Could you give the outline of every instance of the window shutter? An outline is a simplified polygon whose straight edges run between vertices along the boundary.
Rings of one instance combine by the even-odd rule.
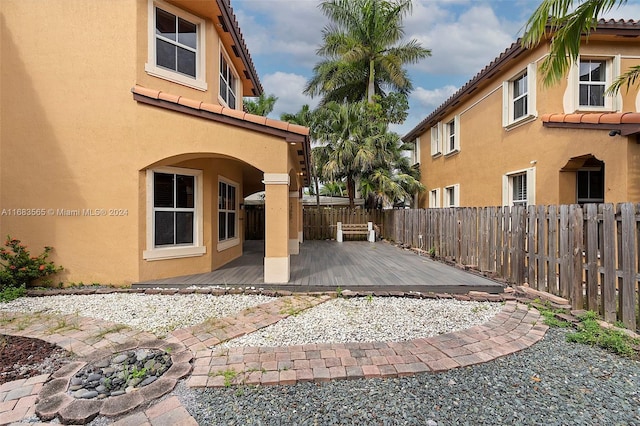
[[[430,131],[431,135],[431,154],[432,156],[437,154],[438,152],[438,131],[437,126],[433,126],[435,127],[431,127]]]
[[[458,184],[454,185],[454,205],[455,207],[459,207],[460,205],[460,186],[461,185]]]
[[[460,151],[460,141],[461,137],[460,130],[460,116],[459,114],[455,116],[454,128],[455,134],[454,143],[456,151]]]
[[[505,206],[509,206],[510,204],[509,180],[509,175],[503,175],[502,178],[502,205]]]
[[[535,167],[527,169],[526,173],[527,195],[527,205],[535,205],[536,203],[535,195],[536,191],[536,168]]]
[[[611,80],[607,82],[608,87],[612,83],[619,77],[621,70],[621,55],[619,54],[614,56],[612,60],[612,69],[611,76],[612,76]],[[621,110],[622,104],[621,99],[621,95],[622,94],[618,93],[612,96],[612,109],[617,112]]]
[[[421,161],[420,155],[421,149],[421,142],[420,137],[417,137],[415,143],[415,148],[414,152],[415,164],[419,164]]]
[[[502,110],[502,123],[503,127],[507,127],[510,122],[510,109],[511,111],[510,105],[511,101],[510,96],[510,82],[505,80],[502,84],[502,103],[503,101]]]
[[[533,117],[537,117],[536,101],[537,83],[537,65],[534,61],[527,66],[527,86],[528,84],[527,107],[528,115]]]

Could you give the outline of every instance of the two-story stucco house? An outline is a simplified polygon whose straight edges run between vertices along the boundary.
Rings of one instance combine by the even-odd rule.
[[[266,223],[264,279],[268,284],[288,282],[290,255],[297,254],[302,233],[301,189],[308,181],[309,142],[307,128],[244,113],[241,97],[260,95],[262,87],[228,0],[120,0],[98,1],[76,0],[4,0],[0,1],[0,235],[18,238],[37,251],[46,245],[54,247],[52,259],[66,268],[61,280],[123,284],[166,277],[209,272],[242,255],[243,229],[243,197],[258,191],[266,191]]]
[[[516,42],[488,65],[456,93],[404,136],[405,142],[415,141],[419,149],[423,184],[428,188],[420,200],[421,207],[442,207],[557,204],[640,201],[640,94],[637,84],[627,91],[623,88],[617,96],[608,96],[605,92],[614,79],[630,67],[640,64],[640,23],[635,21],[600,21],[588,39],[583,40],[579,60],[559,84],[547,87],[542,84],[539,68],[549,51],[549,42],[544,42],[532,49],[526,49]]]

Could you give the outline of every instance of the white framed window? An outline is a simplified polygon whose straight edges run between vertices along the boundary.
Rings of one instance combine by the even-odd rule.
[[[459,152],[460,148],[460,116],[456,115],[452,120],[444,124],[444,135],[445,153],[446,155],[455,153]]]
[[[522,206],[535,205],[535,167],[521,170],[509,172],[503,175],[503,188],[502,192],[503,204],[505,206]]]
[[[605,95],[606,90],[620,74],[620,55],[615,56],[580,56],[579,60],[573,64],[570,70],[567,89],[564,98],[564,108],[566,113],[571,113],[577,111],[618,111],[622,103],[621,94],[611,95]]]
[[[148,60],[145,66],[145,70],[148,74],[201,90],[207,90],[207,85],[205,79],[205,27],[204,20],[160,0],[149,0],[148,23]]]
[[[445,187],[444,200],[444,207],[460,207],[460,185],[458,184]]]
[[[238,184],[227,179],[219,176],[218,181],[218,251],[224,250],[239,244],[238,213],[239,206],[238,193]]]
[[[237,101],[238,79],[228,59],[224,53],[221,45],[220,48],[220,99],[230,108],[235,109]]]
[[[430,129],[431,142],[431,156],[437,156],[442,154],[442,124],[443,123],[439,122]]]
[[[207,250],[202,244],[203,221],[202,208],[202,171],[182,168],[165,167],[147,171],[147,248],[143,253],[143,258],[147,260],[155,260],[203,255]]]
[[[440,202],[441,192],[440,188],[436,188],[429,191],[429,208],[439,208],[441,207]]]
[[[527,121],[537,116],[536,107],[536,63],[530,63],[525,70],[521,72],[511,79],[503,82],[503,127],[509,127]]]

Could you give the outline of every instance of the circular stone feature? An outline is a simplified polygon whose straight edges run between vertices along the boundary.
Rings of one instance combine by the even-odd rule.
[[[172,358],[167,352],[157,349],[137,349],[139,350],[117,353],[86,366],[74,375],[67,390],[68,394],[77,399],[101,399],[131,392],[154,382],[172,366]]]

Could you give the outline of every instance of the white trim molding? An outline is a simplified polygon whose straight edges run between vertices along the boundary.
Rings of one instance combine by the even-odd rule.
[[[151,169],[146,170],[146,250],[143,251],[143,259],[148,261],[200,256],[206,254],[206,246],[203,245],[203,187],[202,170],[171,167],[163,167],[159,168]],[[190,245],[179,246],[155,247],[154,245],[154,172],[172,174],[181,174],[195,177],[195,193],[194,242]]]
[[[290,279],[290,256],[284,257],[264,257],[264,284],[277,284],[288,283]]]
[[[275,185],[281,184],[282,185],[290,185],[290,178],[289,174],[285,173],[264,173],[263,179],[262,183],[266,185],[272,184]]]
[[[174,82],[189,87],[206,92],[208,88],[206,80],[206,59],[205,30],[206,26],[204,20],[172,5],[161,0],[148,0],[148,30],[147,61],[145,64],[145,71],[150,75]],[[155,8],[157,7],[197,26],[196,71],[196,78],[182,73],[158,66],[156,60],[156,19]]]

